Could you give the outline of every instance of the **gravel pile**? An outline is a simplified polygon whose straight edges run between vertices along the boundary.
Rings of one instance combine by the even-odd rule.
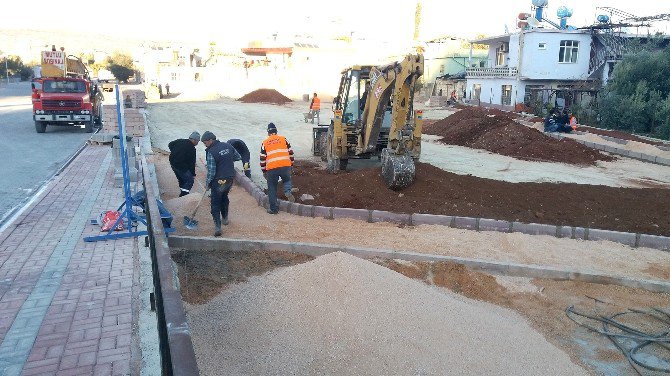
[[[281,269],[234,286],[205,305],[187,307],[199,367],[203,375],[260,375],[323,374],[356,375],[364,374],[427,375],[461,374],[570,375],[586,374],[584,370],[572,363],[567,355],[549,343],[517,314],[490,304],[472,300],[410,279],[379,265],[339,252],[323,256],[307,263]]]
[[[250,92],[239,98],[236,100],[246,103],[265,103],[284,104],[292,101],[291,99],[285,96],[277,91],[273,89],[260,89]]]

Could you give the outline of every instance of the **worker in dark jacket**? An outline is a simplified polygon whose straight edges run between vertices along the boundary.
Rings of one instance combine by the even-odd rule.
[[[249,178],[251,178],[250,165],[250,152],[246,144],[242,140],[238,139],[230,139],[226,142],[234,147],[236,151],[240,154],[243,165],[244,174]]]
[[[189,194],[194,183],[195,173],[196,151],[195,146],[199,143],[200,135],[198,132],[193,132],[188,139],[178,139],[171,142],[167,145],[170,151],[169,162],[177,178],[179,185],[181,191],[179,197]]]
[[[228,225],[228,221],[229,201],[228,196],[229,192],[232,187],[235,174],[234,166],[234,162],[241,159],[240,155],[231,145],[226,142],[218,141],[212,132],[206,131],[202,136],[201,140],[206,145],[207,185],[211,190],[211,213],[213,217],[215,228],[214,236],[222,236],[221,224]]]

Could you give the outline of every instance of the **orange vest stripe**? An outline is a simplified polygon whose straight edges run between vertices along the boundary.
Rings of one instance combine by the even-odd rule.
[[[315,110],[320,110],[320,98],[316,97],[313,98],[312,109]]]
[[[282,167],[291,167],[291,162],[288,147],[286,140],[283,136],[275,135],[271,135],[263,141],[263,144],[267,157],[265,161],[266,165],[266,170],[276,169]]]

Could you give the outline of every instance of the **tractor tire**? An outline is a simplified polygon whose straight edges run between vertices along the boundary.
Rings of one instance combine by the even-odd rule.
[[[35,128],[37,133],[45,133],[46,129],[47,123],[42,121],[35,121]]]

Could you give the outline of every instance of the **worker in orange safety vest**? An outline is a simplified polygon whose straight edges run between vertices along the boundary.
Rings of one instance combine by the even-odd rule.
[[[313,93],[313,98],[310,105],[310,111],[312,116],[311,117],[312,123],[314,123],[314,119],[316,116],[317,120],[317,125],[320,113],[320,98],[318,98],[317,93]]]
[[[268,136],[262,143],[260,155],[260,166],[267,181],[268,189],[269,207],[267,211],[270,214],[278,214],[277,191],[277,187],[280,177],[283,183],[284,192],[289,202],[294,202],[295,198],[292,194],[292,188],[291,175],[294,158],[293,151],[289,143],[284,136],[278,135],[276,125],[270,122],[267,127]]]

